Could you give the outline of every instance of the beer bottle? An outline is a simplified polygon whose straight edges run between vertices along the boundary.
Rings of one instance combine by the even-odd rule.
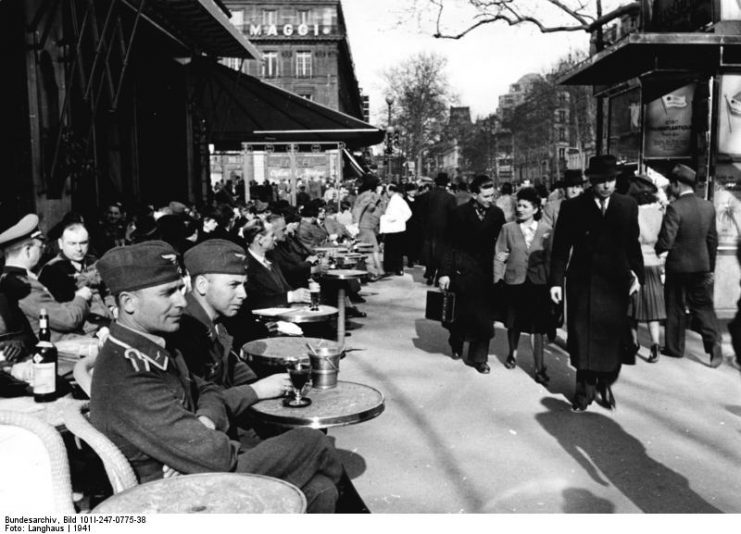
[[[51,342],[51,334],[49,326],[49,319],[46,309],[41,308],[39,318],[39,341],[34,348],[33,363],[34,379],[33,390],[35,402],[52,402],[56,397],[57,357],[57,349]]]
[[[319,310],[321,288],[319,283],[312,278],[309,281],[309,289],[311,301],[310,310],[315,311]]]

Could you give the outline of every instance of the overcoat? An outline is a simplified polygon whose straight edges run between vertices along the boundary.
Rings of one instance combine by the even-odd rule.
[[[419,197],[423,207],[423,215],[422,220],[424,236],[422,255],[423,262],[432,271],[440,266],[451,238],[450,231],[452,213],[457,209],[455,197],[443,187],[437,186]],[[431,276],[435,273],[430,272]]]
[[[615,193],[611,196],[604,217],[597,204],[594,194],[591,190],[578,197],[563,201],[556,225],[551,261],[551,287],[566,285],[568,336],[567,346],[572,364],[577,370],[612,372],[618,370],[624,355],[625,336],[628,331],[628,303],[633,271],[642,285],[644,281],[644,267],[639,240],[638,205],[631,197]]]
[[[451,219],[451,245],[445,253],[440,270],[440,276],[448,276],[451,280],[450,290],[456,294],[456,326],[462,326],[467,336],[482,338],[491,338],[494,334],[494,309],[492,300],[493,290],[493,264],[495,245],[500,231],[505,222],[503,212],[494,205],[487,209],[483,219],[479,219],[474,205],[477,201],[472,199],[468,203],[458,207],[453,211]]]

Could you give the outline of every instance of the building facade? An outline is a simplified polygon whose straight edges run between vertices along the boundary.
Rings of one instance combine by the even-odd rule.
[[[231,22],[262,52],[262,60],[257,62],[230,58],[221,61],[228,66],[322,105],[367,122],[368,97],[362,94],[357,81],[344,17],[340,0],[228,0],[224,1],[231,14]],[[310,151],[299,156],[299,179],[304,182],[316,180],[336,180],[343,172],[336,167],[336,153]],[[266,154],[258,150],[251,156],[254,160],[250,166],[256,173],[251,179],[261,182],[265,180],[282,182],[290,175],[289,155]],[[244,173],[241,157],[233,152],[225,158],[223,153],[214,153],[212,157],[212,181],[227,179]]]

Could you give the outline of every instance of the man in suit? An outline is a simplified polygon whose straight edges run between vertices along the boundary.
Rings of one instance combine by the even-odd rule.
[[[453,359],[461,358],[464,341],[469,340],[467,363],[480,373],[487,374],[491,371],[487,362],[490,339],[494,336],[492,295],[493,291],[493,265],[495,245],[500,231],[505,222],[503,212],[493,204],[495,192],[494,183],[486,176],[480,175],[475,177],[471,184],[472,199],[467,203],[456,208],[451,215],[450,228],[452,243],[447,249],[440,268],[439,287],[444,290],[450,290],[456,294],[456,317],[454,322],[446,325],[450,332],[449,342]]]
[[[573,405],[575,411],[584,411],[599,392],[605,407],[614,408],[615,401],[611,386],[617,379],[625,352],[626,335],[629,331],[628,316],[629,296],[638,289],[644,278],[644,269],[639,240],[638,205],[632,198],[615,192],[618,170],[614,155],[592,156],[586,173],[593,187],[578,197],[563,201],[556,225],[551,261],[550,290],[552,300],[558,304],[563,298],[563,285],[565,280],[568,306],[568,338],[567,345],[571,363],[577,370],[575,395]]]
[[[423,230],[424,234],[423,251],[423,258],[426,268],[424,275],[428,285],[432,285],[441,275],[438,271],[442,260],[449,245],[450,238],[449,231],[449,218],[457,206],[455,197],[446,190],[450,177],[445,173],[439,173],[435,179],[435,187],[423,195],[422,203],[423,213]]]
[[[672,170],[670,177],[670,188],[676,199],[667,208],[655,249],[658,255],[668,251],[666,262],[665,300],[667,316],[665,331],[665,355],[679,358],[683,357],[685,348],[686,306],[694,316],[706,351],[710,356],[710,365],[717,368],[723,362],[718,325],[713,303],[714,272],[718,239],[715,223],[715,210],[712,203],[698,197],[693,193],[697,174],[690,168],[679,163]]]
[[[247,264],[247,277],[246,289],[249,296],[249,309],[255,309],[286,305],[294,302],[301,303],[310,303],[310,295],[307,287],[300,287],[294,290],[287,281],[278,265],[267,258],[266,254],[274,249],[276,245],[276,237],[271,225],[258,221],[244,229],[243,233],[245,241],[248,245]]]

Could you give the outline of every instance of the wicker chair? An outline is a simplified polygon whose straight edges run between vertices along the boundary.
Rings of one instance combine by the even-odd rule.
[[[118,493],[138,484],[135,474],[127,460],[117,447],[104,435],[91,425],[85,413],[88,409],[88,402],[66,406],[64,413],[65,425],[70,432],[87,443],[102,460],[107,475],[114,493]]]
[[[31,415],[15,412],[0,410],[0,425],[5,425],[19,427],[31,432],[39,438],[48,452],[49,458],[52,492],[54,500],[54,513],[62,515],[70,515],[76,513],[73,503],[71,480],[67,451],[61,435],[50,425]]]

